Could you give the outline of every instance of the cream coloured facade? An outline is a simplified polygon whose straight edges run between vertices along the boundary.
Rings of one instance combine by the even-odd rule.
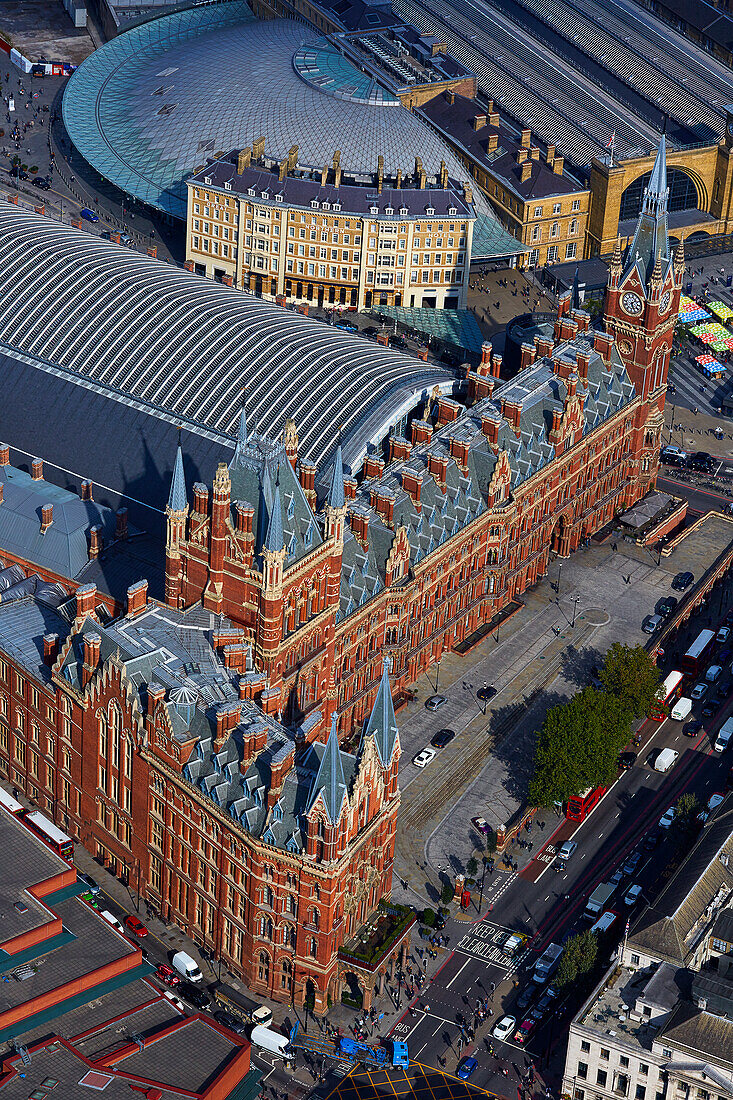
[[[381,305],[432,306],[439,308],[465,307],[475,217],[470,186],[423,187],[388,188],[353,184],[321,182],[321,178],[287,177],[281,172],[248,167],[232,176],[232,161],[214,162],[189,180],[186,249],[187,267],[265,297],[288,303],[343,306],[360,309]],[[338,164],[334,171],[340,181]]]

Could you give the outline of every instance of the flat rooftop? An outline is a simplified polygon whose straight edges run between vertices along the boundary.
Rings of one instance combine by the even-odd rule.
[[[190,1091],[201,1093],[205,1091],[237,1052],[241,1049],[241,1045],[232,1041],[210,1022],[201,1017],[192,1017],[181,1027],[171,1034],[149,1040],[142,1051],[136,1049],[126,1057],[115,1062],[115,1067],[126,1073],[145,1078],[156,1080],[159,1084],[185,1088]]]
[[[49,62],[68,62],[77,66],[94,51],[94,44],[88,30],[74,27],[60,0],[2,0],[2,28],[12,45],[34,63],[43,55]],[[58,78],[49,78],[43,83],[50,86],[52,97],[59,85]]]
[[[32,897],[26,888],[56,876],[68,868],[66,861],[56,855],[38,838],[22,826],[3,810],[0,810],[0,849],[3,853],[3,866],[0,878],[0,946],[16,937],[45,925],[52,919],[46,906]],[[8,956],[0,949],[0,961]],[[26,907],[25,913],[18,910],[17,906]]]
[[[623,1044],[649,1052],[661,1029],[660,1023],[650,1022],[635,1011],[637,1000],[641,998],[647,1003],[652,1003],[667,1014],[672,1011],[681,994],[675,980],[676,970],[664,962],[653,973],[622,968],[616,979],[612,980],[615,970],[605,976],[602,984],[577,1017],[577,1023],[595,1031],[602,1031],[610,1037],[619,1039]]]
[[[673,574],[689,570],[694,574],[695,581],[699,582],[710,567],[726,552],[733,553],[733,517],[729,517],[717,512],[709,512],[670,543],[669,552],[663,552],[660,568],[666,569]]]

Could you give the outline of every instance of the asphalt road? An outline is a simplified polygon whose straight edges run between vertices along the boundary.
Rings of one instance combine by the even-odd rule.
[[[517,1028],[530,1010],[515,1008],[516,998],[528,984],[535,960],[549,942],[559,943],[589,925],[582,915],[586,901],[595,886],[609,877],[684,791],[691,790],[703,804],[714,790],[723,790],[731,760],[712,754],[712,735],[733,709],[731,694],[696,741],[683,736],[680,722],[644,723],[643,740],[635,766],[619,778],[592,815],[572,832],[574,825],[558,822],[558,831],[548,844],[515,875],[496,870],[485,885],[482,911],[472,922],[450,921],[446,931],[451,939],[442,968],[392,1030],[393,1036],[408,1040],[411,1057],[436,1066],[440,1055],[449,1071],[455,1071],[459,1056],[474,1055],[480,1063],[470,1081],[499,1095],[513,1097],[530,1060],[556,1086],[564,1054],[564,1025],[580,1005],[576,997],[545,1016],[525,1048],[512,1041],[501,1042],[489,1033],[503,1012],[515,1017]],[[611,906],[621,913],[616,930],[622,934],[626,913],[636,914],[623,905],[623,894],[636,879],[650,891],[674,852],[673,837],[668,834],[654,851],[645,852],[632,878],[624,879]],[[494,1018],[480,1027],[472,1041],[460,1030],[461,1015],[470,1023],[478,998],[487,996],[493,982],[498,988],[491,1002]],[[666,775],[655,772],[648,762],[659,747],[673,746],[681,755],[674,769]],[[554,856],[558,842],[572,834],[580,846],[562,873],[557,871]],[[500,948],[510,931],[530,937],[528,949],[517,959],[509,959]],[[488,1043],[493,1045],[496,1055],[489,1054]]]
[[[710,510],[717,510],[722,511],[733,502],[733,497],[707,489],[700,488],[687,482],[678,481],[673,476],[663,475],[657,478],[657,488],[661,490],[687,499],[689,511],[702,514]]]

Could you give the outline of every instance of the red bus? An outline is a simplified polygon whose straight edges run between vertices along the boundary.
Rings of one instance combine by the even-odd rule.
[[[649,707],[648,717],[655,721],[661,721],[668,716],[669,709],[673,706],[682,693],[683,673],[676,671],[671,671],[658,689],[656,698]]]
[[[4,807],[8,812],[15,816],[19,816],[23,813],[24,809],[23,805],[16,799],[1,787],[0,788],[0,806]]]
[[[697,675],[700,668],[705,662],[715,641],[715,632],[708,629],[701,631],[682,659],[681,666],[683,671],[692,675]]]
[[[587,790],[581,794],[568,799],[565,816],[569,820],[582,822],[595,807],[601,799],[608,789],[604,786],[600,786],[595,788]]]
[[[54,825],[51,821],[38,811],[29,811],[24,815],[23,819],[32,831],[36,833],[45,843],[61,856],[70,861],[73,856],[73,840]]]

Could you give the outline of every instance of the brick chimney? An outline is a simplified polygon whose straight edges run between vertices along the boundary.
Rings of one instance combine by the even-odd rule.
[[[501,404],[501,411],[505,419],[511,423],[517,435],[520,433],[521,409],[520,404],[502,399]]]
[[[516,161],[518,165],[524,164],[527,159],[528,153],[528,149],[524,147],[520,146],[517,150],[516,157]]]
[[[560,323],[560,339],[564,341],[570,341],[574,339],[577,334],[577,322],[569,316],[564,316]]]
[[[566,381],[567,395],[570,399],[575,396],[577,391],[578,375],[574,372],[569,375]]]
[[[354,507],[349,513],[349,521],[351,529],[354,535],[364,550],[368,549],[369,542],[368,537],[369,513],[361,508]]]
[[[445,396],[438,397],[438,421],[440,426],[455,421],[459,416],[462,410],[462,406],[457,402]]]
[[[41,511],[41,522],[40,533],[44,535],[53,523],[53,505],[49,503],[42,505]]]
[[[251,535],[253,527],[254,508],[249,502],[235,501],[236,523],[236,531],[242,534]]]
[[[528,128],[523,128],[521,135],[521,147],[529,148],[531,141],[531,130]]]
[[[389,462],[396,461],[402,461],[408,459],[411,453],[412,445],[404,437],[391,434],[389,438],[388,443],[388,450]]]
[[[522,370],[532,365],[535,361],[536,349],[534,344],[523,343],[521,346],[521,350],[520,369]]]
[[[95,584],[91,583],[78,587],[76,591],[76,613],[78,617],[83,617],[94,613],[96,605],[97,595],[97,589]]]
[[[551,357],[554,349],[554,343],[553,338],[541,336],[537,338],[536,346],[537,350],[537,355],[541,357]]]
[[[464,470],[467,466],[468,455],[469,449],[469,445],[466,441],[459,439],[451,438],[449,442],[450,453],[455,462]]]
[[[364,464],[364,474],[365,478],[379,477],[383,474],[384,468],[384,460],[379,456],[375,454],[371,454],[366,456]]]
[[[344,476],[344,487],[345,499],[350,500],[355,499],[358,485],[356,479],[350,476]]]
[[[609,359],[614,342],[614,338],[611,334],[598,331],[594,331],[593,338],[594,349],[601,357],[605,362]]]
[[[556,145],[552,144],[547,146],[547,150],[546,159],[548,164],[552,164],[554,160],[555,156],[555,146]]]
[[[4,443],[0,443],[0,466],[6,466],[10,464],[10,450],[9,445]]]
[[[428,456],[428,470],[438,483],[445,484],[448,465],[448,459],[446,455],[431,453]]]
[[[89,557],[91,561],[98,557],[102,547],[102,530],[101,525],[95,525],[90,528],[90,534]]]
[[[147,592],[148,584],[147,580],[140,580],[128,588],[127,593],[127,609],[126,613],[127,617],[132,618],[136,617],[145,610],[147,603]]]
[[[216,712],[216,724],[215,747],[217,751],[221,750],[231,731],[235,729],[239,723],[241,718],[241,701],[236,701],[220,705]]]
[[[94,674],[99,665],[101,644],[101,636],[95,632],[89,632],[83,636],[83,646],[82,687],[86,687]]]
[[[208,487],[200,482],[196,482],[193,487],[193,512],[204,516],[208,511]]]
[[[37,480],[43,479],[43,461],[39,458],[34,458],[32,462],[32,479]]]
[[[402,472],[402,486],[404,490],[410,497],[417,511],[421,512],[421,488],[423,476],[421,471],[409,467],[405,467]]]
[[[158,703],[163,701],[165,697],[165,687],[157,682],[151,681],[147,686],[147,708],[146,712],[148,716],[152,716]]]
[[[277,715],[281,705],[281,694],[279,689],[275,687],[267,687],[262,693],[260,697],[259,704],[264,713],[273,716]],[[263,731],[264,741],[260,746],[260,751],[265,747],[267,739],[266,730]]]
[[[428,443],[431,439],[433,430],[432,425],[429,421],[416,419],[412,421],[410,428],[411,438],[413,445]]]
[[[523,183],[530,179],[532,172],[532,161],[528,160],[521,164],[521,178],[520,182]]]
[[[126,540],[128,536],[128,509],[124,506],[116,512],[116,521],[115,538],[118,540]]]
[[[498,147],[498,135],[496,132],[492,132],[489,136],[488,143],[487,152],[492,153],[496,151]]]
[[[552,167],[555,174],[562,175],[564,170],[564,156],[555,156]]]
[[[491,373],[491,363],[493,347],[491,341],[485,341],[481,347],[481,355],[480,362],[477,369],[477,374],[484,376]]]
[[[587,382],[588,375],[590,356],[589,350],[583,349],[578,349],[576,353],[576,359],[577,371],[580,379]]]
[[[48,633],[43,636],[43,656],[44,662],[47,666],[52,667],[58,654],[59,642],[59,638],[57,634],[53,633]]]
[[[394,511],[395,497],[390,490],[379,488],[376,492],[376,498],[375,509],[387,526],[393,526],[394,520]]]
[[[495,453],[498,448],[498,438],[500,423],[496,418],[482,415],[482,431],[487,438],[488,443]]]
[[[93,484],[91,480],[84,480],[81,484],[81,499],[87,501],[93,500]]]
[[[472,122],[472,126],[474,131],[478,131],[485,127],[487,123],[487,118],[486,114],[478,114],[473,117]]]
[[[3,503],[4,497],[4,483],[0,481],[0,504]]]

